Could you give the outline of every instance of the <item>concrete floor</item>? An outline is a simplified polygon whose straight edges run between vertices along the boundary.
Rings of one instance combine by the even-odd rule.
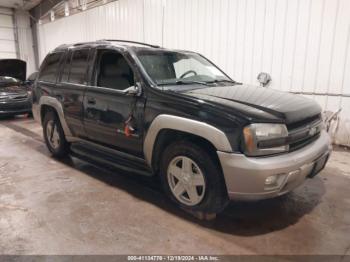
[[[207,222],[199,221],[175,207],[163,195],[156,180],[123,173],[117,170],[107,171],[76,159],[70,161],[60,162],[51,158],[42,140],[41,127],[31,119],[21,118],[0,120],[0,254],[204,254],[327,254],[350,255],[350,152],[338,150],[334,152],[326,169],[318,176],[311,180],[307,180],[305,184],[286,197],[252,203],[233,202],[216,220]]]

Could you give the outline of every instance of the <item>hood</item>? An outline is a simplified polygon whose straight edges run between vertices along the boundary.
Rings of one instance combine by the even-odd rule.
[[[290,124],[312,117],[321,113],[321,107],[314,101],[305,97],[288,93],[266,88],[247,85],[237,85],[233,86],[227,86],[211,87],[187,91],[186,94],[207,101],[223,105],[233,110],[237,113],[248,116],[251,118],[267,121],[281,120],[283,119],[286,124]]]
[[[0,77],[10,77],[18,79],[22,81],[26,80],[26,62],[18,59],[0,59]]]

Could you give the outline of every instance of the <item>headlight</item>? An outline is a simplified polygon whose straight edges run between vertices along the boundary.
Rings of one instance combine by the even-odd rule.
[[[288,131],[286,125],[282,124],[255,123],[245,127],[243,130],[243,133],[245,142],[244,153],[250,156],[258,156],[274,154],[285,152],[289,150],[289,145],[286,144],[286,140],[288,136]]]

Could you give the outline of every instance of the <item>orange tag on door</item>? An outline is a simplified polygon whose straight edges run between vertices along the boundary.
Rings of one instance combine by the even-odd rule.
[[[132,130],[130,129],[128,124],[126,124],[124,128],[124,132],[126,137],[130,137],[132,134]]]

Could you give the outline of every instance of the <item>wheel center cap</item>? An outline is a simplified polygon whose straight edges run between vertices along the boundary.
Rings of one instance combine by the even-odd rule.
[[[184,174],[183,177],[183,181],[188,184],[190,183],[191,178],[189,174]]]

